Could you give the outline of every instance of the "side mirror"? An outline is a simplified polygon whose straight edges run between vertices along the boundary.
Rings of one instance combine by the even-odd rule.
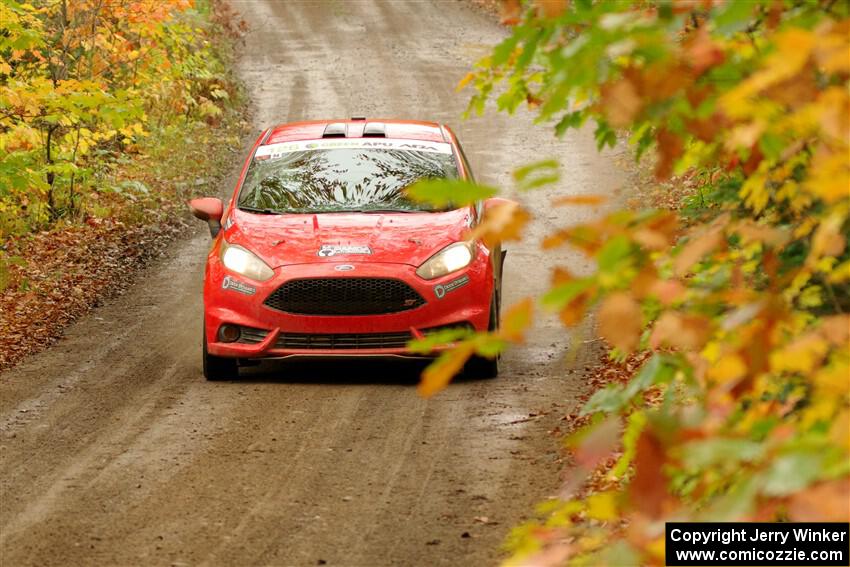
[[[206,197],[202,198],[192,199],[187,203],[191,212],[195,217],[208,223],[211,236],[215,238],[221,229],[221,220],[223,213],[223,204],[221,200],[217,198]]]

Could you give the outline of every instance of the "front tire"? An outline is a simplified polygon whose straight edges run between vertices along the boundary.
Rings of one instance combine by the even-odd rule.
[[[232,358],[218,357],[208,353],[206,333],[204,329],[203,344],[203,371],[205,378],[209,381],[233,380],[239,378],[237,360]]]
[[[473,355],[466,364],[464,368],[464,373],[467,377],[475,379],[489,379],[496,378],[499,372],[500,360],[501,355],[498,355],[493,359],[477,355]],[[488,326],[488,331],[493,332],[499,329],[500,302],[498,298],[499,293],[497,288],[494,286],[493,296],[491,300],[490,315]]]

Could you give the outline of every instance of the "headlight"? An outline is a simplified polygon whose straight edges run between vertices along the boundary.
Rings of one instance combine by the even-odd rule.
[[[226,268],[231,271],[257,281],[265,281],[273,277],[274,273],[272,269],[256,255],[241,246],[233,245],[222,239],[221,250],[221,261]]]
[[[475,246],[474,242],[470,241],[466,242],[457,242],[446,247],[430,258],[418,268],[416,273],[421,277],[428,280],[434,279],[461,269],[469,265],[474,256]]]

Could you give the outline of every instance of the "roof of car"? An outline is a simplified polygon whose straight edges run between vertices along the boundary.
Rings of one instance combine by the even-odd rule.
[[[438,142],[450,142],[448,134],[439,123],[420,121],[385,119],[369,119],[355,118],[353,119],[306,121],[278,125],[271,128],[268,136],[264,142],[266,144],[295,141],[321,139],[329,125],[340,125],[335,127],[344,132],[344,136],[350,138],[362,137],[365,128],[382,128],[386,138],[405,139]]]

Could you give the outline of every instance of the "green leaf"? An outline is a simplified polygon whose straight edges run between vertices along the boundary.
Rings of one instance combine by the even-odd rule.
[[[416,201],[430,204],[436,207],[457,206],[467,205],[491,197],[497,193],[496,189],[467,180],[453,179],[429,179],[418,181],[406,190],[407,196]]]
[[[555,125],[555,133],[557,137],[561,137],[570,129],[577,129],[581,127],[585,121],[586,115],[583,111],[575,111],[564,114],[559,122]]]
[[[533,163],[516,169],[513,173],[513,177],[517,184],[519,190],[525,191],[541,187],[558,181],[560,177],[558,170],[559,164],[555,159],[549,159]]]
[[[809,451],[799,451],[780,456],[773,461],[770,467],[762,476],[762,491],[766,494],[772,496],[782,496],[796,492],[808,486],[818,479],[822,471],[823,454]]]
[[[465,328],[456,328],[454,329],[446,329],[426,334],[425,338],[412,340],[407,345],[412,352],[420,354],[427,354],[432,352],[435,347],[447,345],[463,339],[468,339],[472,334],[472,330]]]
[[[595,278],[583,278],[570,281],[552,288],[543,296],[541,301],[544,307],[557,311],[563,309],[566,304],[583,292],[591,287],[595,282]]]
[[[596,259],[599,267],[600,272],[616,272],[621,270],[623,264],[631,261],[631,256],[632,246],[627,236],[619,235],[610,239],[599,252]]]
[[[713,14],[712,19],[717,30],[720,34],[730,35],[743,30],[747,28],[752,18],[753,9],[758,5],[747,1],[731,1],[723,4],[721,9],[717,11]]]
[[[507,62],[518,42],[519,38],[515,35],[511,35],[495,47],[489,62],[491,67],[495,68],[500,66]]]
[[[619,477],[623,476],[628,470],[636,453],[637,441],[647,422],[646,414],[642,411],[634,411],[629,415],[622,439],[623,445],[623,451],[621,456],[611,471],[612,474]]]
[[[687,467],[699,469],[711,466],[744,462],[751,462],[759,459],[765,454],[765,447],[760,443],[744,439],[722,438],[709,438],[688,443],[683,446],[682,459]]]
[[[678,359],[672,356],[656,354],[647,361],[636,375],[629,382],[625,387],[617,385],[610,385],[604,389],[596,392],[584,406],[581,411],[581,416],[599,412],[609,413],[619,411],[631,403],[635,396],[641,393],[650,387],[656,385],[669,383],[674,377],[679,365]]]

